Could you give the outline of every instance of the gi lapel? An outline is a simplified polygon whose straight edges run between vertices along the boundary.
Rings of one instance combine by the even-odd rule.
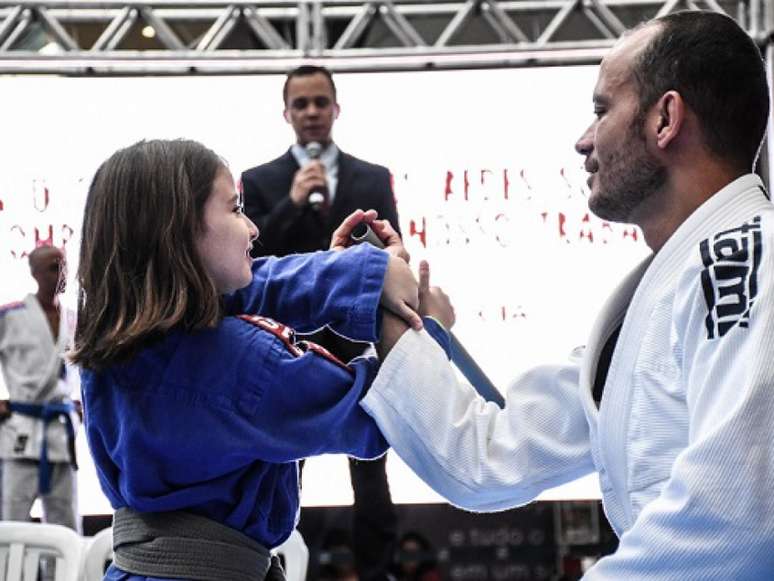
[[[635,267],[623,280],[609,297],[597,317],[589,337],[584,355],[580,372],[580,396],[589,422],[592,439],[597,438],[597,429],[598,411],[592,396],[592,389],[594,384],[598,362],[605,343],[613,331],[623,320],[633,295],[644,273],[652,259],[652,254]],[[611,364],[611,370],[615,359],[615,352]]]
[[[683,222],[654,256],[634,291],[618,341],[619,348],[615,352],[609,371],[607,385],[622,386],[607,394],[600,421],[599,438],[605,463],[617,469],[610,472],[611,482],[622,508],[621,521],[624,531],[632,525],[634,518],[629,488],[630,458],[627,447],[633,404],[633,375],[642,350],[642,344],[655,323],[654,315],[659,301],[674,299],[674,293],[679,277],[687,267],[689,256],[698,257],[698,244],[703,238],[722,229],[735,226],[754,215],[760,208],[769,207],[770,203],[758,190],[759,179],[754,176],[742,176],[708,199]],[[657,340],[666,343],[669,337],[662,336]],[[656,347],[649,343],[648,348],[652,350]]]
[[[56,341],[55,339],[52,330],[45,312],[42,307],[35,294],[30,293],[26,300],[32,325],[34,325],[34,331],[37,336],[41,336],[45,335],[47,343],[53,350],[58,343],[58,339],[61,335],[62,330],[62,326],[61,308],[60,311],[60,318],[59,333]]]

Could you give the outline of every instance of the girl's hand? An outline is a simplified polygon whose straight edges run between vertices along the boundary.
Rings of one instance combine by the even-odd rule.
[[[357,209],[348,216],[342,222],[333,233],[329,249],[338,251],[346,248],[352,245],[351,234],[354,229],[359,223],[364,221],[371,224],[377,217],[377,212],[374,210],[365,211],[361,209]]]
[[[410,260],[410,256],[404,246],[400,237],[387,220],[373,220],[370,224],[373,231],[382,242],[386,251],[395,256],[402,259],[408,264]]]
[[[375,235],[381,240],[382,246],[387,252],[403,260],[408,263],[410,257],[404,246],[400,237],[387,220],[377,220],[377,212],[373,209],[365,211],[358,209],[347,217],[332,235],[330,250],[342,250],[352,245],[351,234],[356,226],[362,222],[368,223]]]

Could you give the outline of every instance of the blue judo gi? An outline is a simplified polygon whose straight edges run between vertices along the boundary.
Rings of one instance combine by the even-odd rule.
[[[296,525],[299,508],[297,460],[322,453],[344,453],[360,458],[374,458],[386,452],[388,445],[374,422],[358,404],[378,372],[378,360],[361,356],[345,365],[316,347],[297,342],[289,325],[305,333],[326,325],[355,341],[376,341],[380,332],[378,310],[388,255],[366,244],[341,252],[328,252],[256,260],[253,265],[253,282],[247,287],[224,298],[226,316],[215,328],[189,333],[177,328],[127,361],[98,372],[82,370],[82,385],[86,432],[102,488],[115,509],[128,506],[140,512],[184,510],[209,518],[240,531],[269,548],[282,544]],[[427,328],[448,352],[448,335],[433,320],[426,319]],[[105,577],[112,581],[152,579],[128,574],[112,566]],[[260,317],[239,317],[243,314],[256,314]]]

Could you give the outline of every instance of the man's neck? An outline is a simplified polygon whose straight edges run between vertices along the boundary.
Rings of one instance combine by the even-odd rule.
[[[319,143],[323,149],[324,150],[328,148],[333,142],[332,139],[328,138],[330,139],[323,141],[318,141],[315,143]],[[296,144],[302,148],[306,148],[309,143],[311,143],[311,141],[309,142],[303,143],[297,139]]]
[[[335,143],[331,142],[323,148],[318,157],[325,165],[334,165],[337,163],[339,155],[339,151]],[[298,142],[291,147],[291,153],[299,163],[305,162],[309,159],[309,154],[305,147]]]
[[[658,252],[679,227],[702,205],[710,198],[726,186],[748,172],[737,168],[723,167],[716,163],[697,164],[691,172],[681,172],[677,178],[672,175],[664,191],[654,196],[648,202],[648,207],[643,208],[635,222],[642,230],[646,243],[654,252]]]
[[[56,292],[52,295],[49,293],[45,293],[39,290],[36,294],[37,299],[44,311],[58,311],[60,304],[59,300],[59,296]]]

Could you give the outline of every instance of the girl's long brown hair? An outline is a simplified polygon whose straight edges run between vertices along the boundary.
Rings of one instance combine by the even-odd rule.
[[[203,226],[203,210],[217,173],[225,165],[216,154],[197,142],[181,140],[140,141],[115,153],[98,169],[90,186],[85,208],[80,251],[78,313],[73,361],[86,368],[97,370],[129,358],[140,348],[176,326],[191,330],[215,325],[220,317],[220,301],[216,288],[204,270],[194,243]]]

